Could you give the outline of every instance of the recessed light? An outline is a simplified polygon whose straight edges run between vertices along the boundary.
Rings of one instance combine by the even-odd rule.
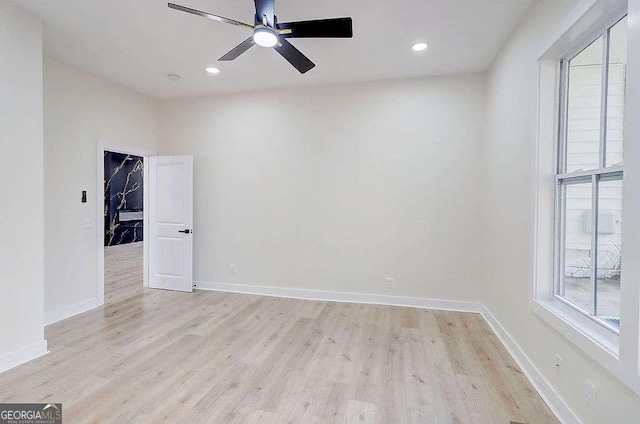
[[[220,69],[213,67],[207,67],[206,70],[208,73],[213,74],[219,74],[221,72]]]
[[[419,42],[412,45],[412,47],[413,51],[420,52],[425,50],[428,48],[428,44],[423,42]]]
[[[171,81],[175,82],[179,81],[181,77],[179,75],[175,74],[167,74],[167,78]]]

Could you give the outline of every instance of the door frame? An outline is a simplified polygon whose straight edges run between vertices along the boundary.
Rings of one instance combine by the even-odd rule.
[[[148,237],[148,191],[145,186],[148,179],[148,157],[156,155],[152,150],[129,145],[113,143],[98,139],[97,143],[96,166],[97,170],[96,189],[96,243],[97,257],[96,264],[97,280],[96,290],[97,306],[104,305],[104,288],[105,280],[104,275],[105,269],[104,240],[105,236],[104,221],[104,157],[105,151],[127,154],[143,157],[144,161],[143,184],[143,286],[147,288],[149,284]]]

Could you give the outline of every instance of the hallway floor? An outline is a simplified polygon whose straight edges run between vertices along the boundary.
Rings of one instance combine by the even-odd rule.
[[[105,247],[105,304],[114,304],[134,296],[142,293],[143,289],[143,242],[136,242],[127,244]]]

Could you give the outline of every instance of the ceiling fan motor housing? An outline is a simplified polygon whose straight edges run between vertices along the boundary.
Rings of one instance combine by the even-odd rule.
[[[264,14],[263,16],[261,16],[257,14],[255,16],[255,26],[264,25],[265,18]],[[277,16],[274,15],[273,20],[273,28],[277,28],[277,24],[278,20]],[[267,17],[267,25],[265,26],[270,26]]]

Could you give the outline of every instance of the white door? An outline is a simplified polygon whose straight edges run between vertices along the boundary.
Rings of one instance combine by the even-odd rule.
[[[149,181],[147,185],[149,193],[149,288],[191,292],[193,284],[192,274],[193,216],[193,158],[189,156],[176,156],[174,157],[152,157],[148,158],[149,170]]]

